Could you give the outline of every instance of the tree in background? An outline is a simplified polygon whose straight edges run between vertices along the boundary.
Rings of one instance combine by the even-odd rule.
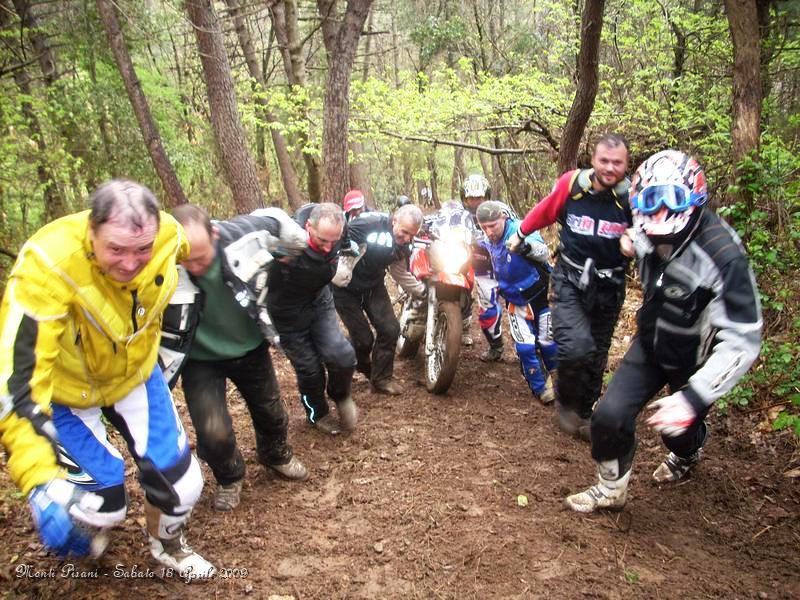
[[[226,181],[232,192],[236,210],[241,213],[248,213],[264,205],[263,198],[252,157],[246,145],[246,135],[239,116],[235,91],[219,21],[210,0],[186,0],[186,9],[194,29],[203,70],[212,124],[218,149],[218,154]]]
[[[350,187],[348,160],[348,137],[350,110],[350,101],[349,97],[350,81],[356,50],[373,0],[347,0],[345,12],[340,18],[336,11],[337,0],[317,0],[317,4],[328,61],[324,102],[323,137],[322,151],[323,161],[323,173],[322,196],[326,201],[340,202]]]
[[[151,114],[150,109],[127,49],[117,18],[114,7],[109,0],[96,0],[96,4],[105,28],[107,39],[115,58],[133,109],[140,127],[142,138],[166,193],[166,204],[170,206],[187,203],[182,187],[163,146],[157,126]]]
[[[270,109],[267,101],[263,94],[255,94],[255,101],[261,109],[272,139],[283,186],[287,196],[289,206],[295,210],[305,203],[298,188],[298,179],[283,135],[272,124],[276,123],[277,119]],[[263,67],[259,62],[251,34],[247,26],[239,0],[225,0],[232,18],[237,36],[250,77],[254,80],[258,91],[262,92],[266,87]]]
[[[731,130],[731,138],[733,150],[734,178],[738,178],[742,163],[745,159],[756,160],[760,145],[762,101],[761,60],[761,40],[757,4],[757,0],[725,0],[725,4],[733,47],[732,113]],[[745,205],[749,212],[753,210],[755,199],[751,191],[747,186],[738,186],[738,197]]]
[[[576,167],[578,150],[585,127],[591,115],[599,85],[599,53],[605,0],[585,0],[581,21],[580,49],[578,54],[576,80],[577,89],[561,137],[558,160],[559,171],[564,172]]]

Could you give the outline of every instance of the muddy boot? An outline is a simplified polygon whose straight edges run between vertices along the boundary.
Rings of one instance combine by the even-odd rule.
[[[503,346],[502,341],[501,343],[492,345],[483,353],[480,355],[479,359],[483,362],[499,362],[502,360],[503,350]]]
[[[401,394],[402,390],[399,385],[394,381],[390,379],[384,381],[374,382],[371,383],[372,390],[377,393],[395,396]]]
[[[555,393],[552,378],[548,377],[545,384],[545,387],[541,393],[535,395],[536,397],[542,405],[547,405],[553,403],[555,400]]]
[[[309,475],[307,468],[304,465],[297,457],[293,455],[289,462],[278,465],[267,465],[267,467],[285,479],[292,481],[304,481],[308,479]]]
[[[592,486],[585,491],[568,496],[564,501],[565,506],[574,511],[582,513],[590,513],[600,509],[621,510],[625,505],[627,498],[627,488],[631,473],[630,467],[624,475],[619,476],[619,461],[615,459],[610,461],[605,461],[598,463],[598,483]]]
[[[356,428],[358,420],[358,408],[351,396],[349,396],[341,401],[336,403],[337,410],[342,428],[344,431],[351,432]]]
[[[185,531],[185,526],[189,513],[177,516],[166,514],[145,500],[145,508],[150,550],[153,557],[164,567],[187,582],[212,579],[216,573],[215,567],[200,555],[192,550],[186,542]]]
[[[683,478],[699,463],[702,458],[702,447],[687,458],[682,458],[671,452],[666,457],[653,474],[653,479],[659,483],[665,483],[677,481]]]
[[[590,419],[581,417],[575,412],[565,407],[556,401],[556,408],[558,423],[561,430],[578,439],[589,442],[591,441],[590,432]]]
[[[669,453],[665,459],[653,474],[653,479],[659,483],[667,483],[677,481],[685,477],[702,459],[704,447],[709,435],[707,427],[704,433],[703,441],[701,445],[696,451],[686,458],[681,457],[672,452]]]
[[[329,413],[311,424],[318,430],[329,435],[337,435],[342,432],[342,427],[337,418],[331,413]]]
[[[218,511],[225,512],[232,511],[239,505],[241,492],[244,481],[240,480],[227,485],[219,484],[213,497],[212,504],[213,508]]]

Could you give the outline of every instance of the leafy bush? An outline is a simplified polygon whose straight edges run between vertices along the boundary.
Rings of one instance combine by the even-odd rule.
[[[720,209],[720,213],[734,225],[746,245],[752,266],[758,281],[764,318],[764,339],[759,360],[736,388],[720,401],[719,408],[726,411],[730,406],[762,408],[784,406],[773,423],[774,430],[791,428],[800,439],[800,341],[800,284],[795,280],[800,264],[800,183],[797,175],[800,170],[800,159],[795,151],[786,147],[778,140],[765,134],[764,143],[759,159],[748,158],[738,166],[739,178],[731,192],[746,190],[753,199],[753,208],[742,201]]]

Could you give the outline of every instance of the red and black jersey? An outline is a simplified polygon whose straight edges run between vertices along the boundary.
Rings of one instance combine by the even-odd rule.
[[[583,265],[587,258],[593,258],[596,269],[612,269],[625,266],[628,259],[620,252],[619,238],[632,223],[631,211],[628,199],[629,181],[626,179],[613,188],[600,191],[594,190],[592,184],[594,171],[590,169],[568,171],[558,179],[551,193],[543,199],[526,215],[519,228],[520,235],[526,235],[556,222],[561,224],[560,243],[560,252],[575,264]]]

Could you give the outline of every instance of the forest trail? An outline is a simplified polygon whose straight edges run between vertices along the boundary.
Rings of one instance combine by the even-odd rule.
[[[800,492],[795,479],[784,476],[798,461],[785,437],[762,436],[751,415],[711,416],[708,452],[692,477],[677,485],[657,486],[649,476],[665,455],[658,436],[642,424],[628,504],[623,512],[580,516],[562,508],[562,498],[593,483],[594,469],[587,444],[564,437],[553,424],[553,408],[540,406],[526,390],[508,341],[504,362],[487,367],[477,359],[484,346],[476,326],[474,347],[465,349],[454,385],[445,397],[429,396],[422,383],[421,360],[396,362],[396,374],[408,391],[396,398],[373,395],[363,378],[354,384],[354,397],[362,410],[359,429],[350,436],[324,437],[308,426],[295,395],[294,377],[284,357],[276,358],[277,373],[291,414],[290,441],[311,472],[309,481],[299,484],[279,480],[256,464],[250,417],[237,395],[231,397],[232,413],[248,467],[241,505],[231,514],[214,513],[209,506],[214,486],[204,466],[207,484],[190,525],[190,544],[217,565],[226,577],[189,587],[177,579],[160,579],[147,551],[142,500],[132,464],[128,470],[131,500],[128,518],[100,563],[76,564],[77,573],[97,578],[69,577],[62,564],[41,552],[26,506],[15,493],[4,468],[0,477],[0,523],[5,534],[0,545],[0,588],[6,598],[252,597],[257,598],[575,598],[691,597],[800,598]],[[636,297],[630,293],[612,351],[611,368],[620,359],[632,326]],[[189,424],[182,397],[177,393],[179,408]]]

